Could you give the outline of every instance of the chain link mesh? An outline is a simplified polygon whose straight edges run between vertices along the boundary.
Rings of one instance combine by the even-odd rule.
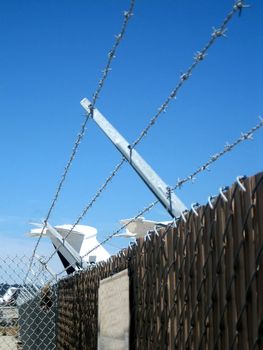
[[[28,274],[29,257],[0,257],[0,350],[27,349],[51,350],[56,349],[97,349],[98,327],[98,292],[100,280],[128,268],[130,284],[130,349],[261,349],[263,342],[263,297],[262,293],[263,279],[263,215],[263,172],[255,176],[239,181],[208,204],[189,212],[176,223],[172,223],[166,227],[148,234],[126,249],[119,252],[116,256],[58,282],[41,261],[35,259]]]
[[[57,349],[96,349],[98,329],[98,295],[99,281],[128,267],[130,283],[130,349],[263,349],[263,296],[262,292],[263,280],[263,172],[250,178],[244,179],[233,185],[231,189],[221,193],[213,202],[189,212],[183,216],[174,228],[172,223],[165,228],[137,240],[135,244],[107,261],[59,282],[58,301]]]
[[[56,286],[53,284],[54,278],[37,259],[34,260],[28,274],[28,269],[30,258],[25,256],[17,256],[13,257],[0,257],[0,350],[13,350],[17,349],[30,350],[52,350],[56,348],[55,343],[55,339],[56,301]]]

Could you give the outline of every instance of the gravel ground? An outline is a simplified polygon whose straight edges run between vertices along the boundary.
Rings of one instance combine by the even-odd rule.
[[[0,336],[0,350],[17,350],[17,339],[13,336]]]
[[[17,325],[18,313],[16,308],[14,307],[0,307],[0,350],[16,350],[18,349],[17,344],[17,339],[15,336],[17,332]],[[7,335],[2,335],[2,334],[6,334]]]

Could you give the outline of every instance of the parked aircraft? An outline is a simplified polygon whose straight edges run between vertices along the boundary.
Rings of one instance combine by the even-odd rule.
[[[155,227],[164,227],[171,223],[171,221],[159,222],[157,221],[147,220],[143,217],[139,217],[135,220],[131,219],[124,219],[119,222],[123,225],[126,225],[125,230],[126,228],[126,232],[115,235],[115,237],[119,237],[132,238],[136,239],[137,238],[144,237],[149,231],[154,230]]]
[[[57,250],[57,253],[63,265],[67,269],[68,275],[76,270],[79,261],[89,264],[107,260],[110,256],[110,255],[104,247],[99,245],[96,237],[97,233],[97,229],[93,227],[85,225],[76,225],[73,229],[73,225],[69,224],[61,225],[52,227],[49,223],[43,232],[43,237],[48,237],[51,241]],[[31,230],[28,234],[31,237],[39,237],[43,229],[43,224],[33,224],[39,227]]]
[[[19,294],[19,288],[15,287],[9,287],[5,294],[1,297],[0,298],[0,305],[9,306],[9,305],[13,305],[16,301],[17,298]]]

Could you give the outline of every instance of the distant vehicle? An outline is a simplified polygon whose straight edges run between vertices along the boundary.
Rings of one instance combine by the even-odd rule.
[[[19,288],[15,287],[9,287],[5,294],[1,297],[0,298],[0,305],[8,306],[13,305],[16,303],[16,300],[19,294]]]

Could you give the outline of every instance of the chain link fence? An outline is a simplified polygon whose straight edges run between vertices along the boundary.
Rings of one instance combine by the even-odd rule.
[[[159,236],[153,235],[148,239],[139,241],[130,263],[133,293],[132,312],[133,335],[131,349],[145,349],[150,347],[154,349],[263,349],[263,343],[263,270],[263,173],[243,181],[241,185],[237,183],[231,188],[195,212],[191,211],[184,221],[182,218],[176,228],[160,232]]]
[[[263,349],[263,187],[263,172],[233,185],[231,189],[221,191],[219,196],[211,200],[207,205],[191,211],[179,220],[176,227],[168,227],[138,240],[136,244],[104,263],[99,264],[89,270],[81,272],[72,277],[59,281],[58,288],[57,349],[62,350],[98,349],[98,322],[99,284],[101,280],[127,268],[129,276],[130,322],[129,349]]]
[[[33,350],[94,350],[98,348],[99,323],[98,318],[100,281],[127,269],[129,303],[129,349],[263,349],[263,173],[238,182],[229,189],[221,190],[219,196],[210,200],[208,204],[186,213],[177,223],[176,228],[173,223],[138,240],[131,246],[105,262],[100,263],[59,281],[39,258],[35,258],[29,268],[29,257],[0,257],[0,350],[18,349]],[[113,297],[117,299],[121,297],[118,292]]]
[[[56,290],[54,276],[51,275],[41,262],[41,260],[35,259],[29,271],[29,257],[24,256],[22,257],[17,256],[13,257],[0,257],[0,350],[13,350],[18,349],[29,350],[51,350],[56,348],[55,343],[56,298]]]

